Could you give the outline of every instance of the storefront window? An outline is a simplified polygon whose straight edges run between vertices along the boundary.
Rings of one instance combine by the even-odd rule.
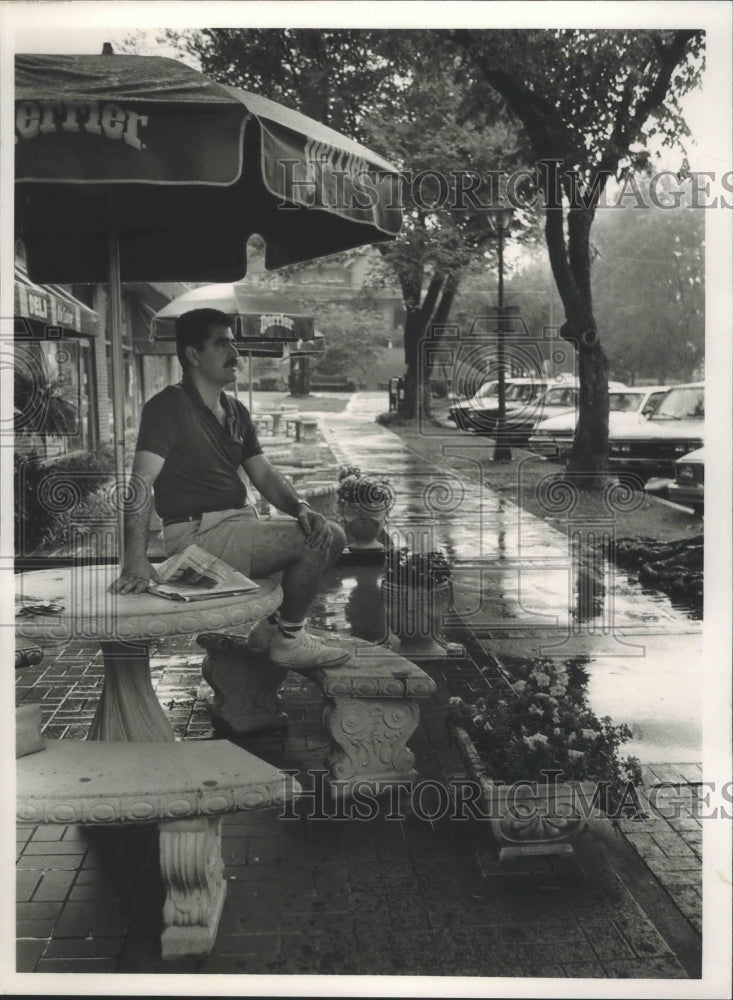
[[[47,340],[24,340],[15,344],[15,427],[19,438],[25,439],[26,451],[29,445],[43,457],[50,457],[85,448],[89,435],[88,405],[85,413],[82,402],[82,350],[78,341],[56,338]]]
[[[34,556],[54,557],[74,555],[80,552],[80,531],[94,522],[114,522],[114,512],[97,492],[113,479],[112,454],[94,449],[94,374],[91,345],[86,339],[53,337],[44,339],[21,336],[15,342],[14,386],[15,444],[15,558]]]

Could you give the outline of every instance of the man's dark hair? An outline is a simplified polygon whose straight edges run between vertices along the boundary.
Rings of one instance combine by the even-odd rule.
[[[190,366],[185,354],[187,346],[192,346],[198,350],[201,350],[214,325],[224,325],[231,328],[232,324],[231,317],[219,310],[208,308],[202,308],[189,311],[178,317],[175,322],[177,356],[184,372]]]

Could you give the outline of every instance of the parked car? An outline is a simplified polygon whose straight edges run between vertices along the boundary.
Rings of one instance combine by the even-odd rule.
[[[574,405],[573,398],[563,404],[561,399],[567,399],[567,390],[574,392],[577,383],[571,375],[560,383],[556,380],[538,377],[512,377],[505,381],[505,399],[507,424],[514,440],[514,431],[523,431],[526,425],[533,425],[542,413],[546,396],[551,392],[552,404],[560,410],[566,410]],[[449,410],[449,417],[462,429],[491,435],[496,429],[499,412],[498,399],[498,382],[485,383],[472,398],[452,404]]]
[[[654,411],[670,386],[661,386],[627,387],[620,389],[611,388],[616,383],[609,383],[609,434],[621,433],[624,427],[644,422]],[[572,445],[577,421],[577,411],[574,409],[557,416],[553,416],[538,423],[529,439],[528,445],[531,450],[552,459],[566,459]]]
[[[578,388],[577,379],[560,384],[552,383],[544,387],[536,397],[528,402],[513,400],[507,405],[505,423],[506,430],[512,442],[518,445],[525,445],[537,424],[546,418],[557,417],[576,413]]]
[[[690,508],[700,515],[704,509],[704,448],[699,448],[681,457],[675,463],[674,479],[658,478],[649,480],[645,486],[645,492],[668,499],[683,506]]]
[[[685,506],[690,507],[698,513],[702,513],[704,509],[704,448],[700,448],[682,457],[675,462],[675,476],[668,486],[669,499]]]
[[[454,422],[460,429],[471,430],[476,422],[480,420],[480,415],[484,408],[495,404],[498,391],[498,380],[491,380],[482,384],[475,394],[467,398],[455,400],[448,408],[448,418]]]
[[[611,470],[623,473],[633,473],[645,481],[653,476],[674,477],[676,460],[702,447],[704,442],[704,382],[679,385],[669,388],[647,420],[635,425],[626,426],[609,434],[609,466]]]

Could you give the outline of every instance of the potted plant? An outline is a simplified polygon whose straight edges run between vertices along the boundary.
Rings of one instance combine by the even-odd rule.
[[[601,807],[611,816],[633,813],[638,802],[634,789],[641,776],[639,761],[633,757],[620,758],[618,749],[632,737],[627,725],[614,725],[609,717],[598,718],[589,706],[586,693],[587,675],[578,660],[564,662],[547,658],[513,661],[511,669],[497,662],[487,668],[490,675],[485,694],[471,701],[452,696],[448,708],[448,723],[472,779],[480,785],[482,802],[498,844],[500,860],[528,854],[555,854],[572,852],[572,842]]]
[[[349,466],[340,470],[337,492],[339,507],[350,550],[366,550],[383,549],[383,544],[379,537],[383,529],[388,514],[394,503],[395,497],[394,492],[387,478],[363,475],[359,467]]]
[[[389,627],[399,640],[399,651],[409,656],[443,656],[452,649],[450,644],[441,638],[443,618],[452,602],[452,589],[451,568],[443,552],[438,550],[421,553],[410,552],[407,547],[390,549],[387,555],[382,586],[382,597],[387,613]]]

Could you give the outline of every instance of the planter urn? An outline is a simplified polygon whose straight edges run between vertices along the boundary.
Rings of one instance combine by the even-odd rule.
[[[466,729],[453,725],[453,731],[461,754],[471,779],[479,785],[482,810],[489,821],[498,849],[499,861],[529,856],[573,854],[573,841],[587,828],[588,820],[600,814],[593,802],[598,783],[591,781],[560,781],[554,784],[544,781],[527,781],[504,784],[492,780]]]
[[[380,539],[391,504],[388,500],[381,504],[363,504],[341,501],[340,510],[349,550],[384,550],[384,545]]]
[[[415,656],[443,656],[452,651],[452,645],[441,638],[444,618],[452,602],[452,586],[450,580],[430,587],[416,587],[410,584],[398,584],[382,581],[382,598],[386,611],[389,628],[399,641],[398,651],[409,658]]]

